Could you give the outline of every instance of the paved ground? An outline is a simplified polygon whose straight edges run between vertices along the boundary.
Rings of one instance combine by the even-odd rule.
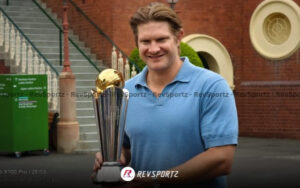
[[[279,187],[286,188],[291,187],[300,188],[300,140],[271,139],[245,138],[241,138],[240,137],[232,172],[228,179],[229,187],[239,188],[240,187],[247,187],[251,188],[262,187],[268,188],[269,187]]]
[[[290,187],[300,188],[300,141],[293,140],[273,139],[245,138],[240,138],[233,167],[232,173],[228,178],[228,182],[229,188],[252,187],[250,188],[265,187],[281,187],[285,188]],[[13,154],[0,153],[0,188],[11,187],[22,187],[26,186],[37,187],[60,187],[62,186],[86,188],[91,187],[100,187],[91,183],[90,177],[94,159],[94,154],[76,154],[66,155],[58,154],[53,152],[48,156],[43,156],[42,152],[26,153],[19,159],[15,158]]]

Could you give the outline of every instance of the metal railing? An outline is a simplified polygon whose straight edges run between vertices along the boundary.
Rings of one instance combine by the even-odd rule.
[[[73,7],[81,14],[86,21],[96,29],[98,33],[102,36],[113,46],[122,54],[122,56],[126,58],[132,66],[134,66],[138,72],[140,71],[139,67],[136,64],[136,63],[131,60],[130,59],[110,38],[106,33],[99,28],[97,24],[96,24],[85,14],[83,10],[79,8],[75,2],[72,1],[74,0],[68,0]]]
[[[32,0],[35,5],[43,12],[52,23],[56,26],[59,31],[59,47],[60,65],[62,65],[62,39],[63,31],[62,27],[58,24],[56,22],[41,6],[36,0]],[[73,40],[73,39],[69,37],[68,39],[73,45],[84,57],[99,73],[100,71],[100,70],[95,63],[96,62],[93,62]]]
[[[53,66],[47,59],[39,50],[32,42],[23,32],[17,25],[7,14],[0,6],[0,9],[2,13],[10,22],[18,31],[25,39],[31,46],[36,52],[46,63],[57,76],[60,74],[57,71]]]
[[[16,24],[7,14],[0,6],[0,46],[1,50],[3,49],[5,62],[5,66],[10,66],[10,74],[46,74],[48,79],[47,89],[48,89],[48,97],[48,108],[52,110],[58,110],[59,103],[58,98],[56,95],[58,92],[58,78],[59,74],[55,68],[50,64],[48,60]]]

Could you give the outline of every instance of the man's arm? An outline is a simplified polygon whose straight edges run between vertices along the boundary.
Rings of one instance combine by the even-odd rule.
[[[157,183],[191,183],[204,180],[210,179],[218,176],[227,175],[231,172],[232,163],[234,158],[235,146],[231,145],[226,146],[213,147],[202,153],[197,155],[191,159],[180,165],[168,170],[173,171],[178,171],[178,178],[162,178],[158,177]]]

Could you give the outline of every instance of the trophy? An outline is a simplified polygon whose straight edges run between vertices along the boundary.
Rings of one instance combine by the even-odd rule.
[[[103,161],[102,167],[98,170],[94,179],[94,183],[115,183],[120,181],[120,174],[122,166],[121,167],[120,160],[121,152],[123,141],[124,132],[126,116],[129,93],[127,89],[123,89],[124,83],[123,77],[121,73],[113,69],[105,69],[97,76],[96,85],[96,90],[92,89],[94,110],[96,119],[96,123],[98,128],[101,146],[101,150]]]

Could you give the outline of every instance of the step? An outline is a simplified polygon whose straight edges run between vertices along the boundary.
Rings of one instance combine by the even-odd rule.
[[[80,124],[79,127],[79,131],[82,132],[93,132],[97,131],[96,122],[89,124]]]
[[[52,34],[57,32],[57,34],[59,30],[57,29],[41,28],[23,28],[25,27],[21,28],[22,32],[24,32],[25,34],[29,33],[27,34]]]
[[[29,34],[25,35],[29,37],[29,38],[34,44],[39,45],[45,46],[46,45],[54,47],[55,46],[59,46],[60,44],[60,43],[59,39],[58,34],[57,35],[58,38],[52,39],[50,40],[44,37],[39,37],[41,38],[35,37],[32,38]],[[79,42],[75,44],[83,51],[85,50],[83,49],[87,49],[86,48],[83,42]],[[69,42],[69,46],[75,48],[75,46]],[[62,45],[64,44],[62,39]],[[34,36],[37,34],[32,35]]]
[[[31,3],[32,0],[9,0],[9,2],[15,1],[16,2],[23,2],[24,1],[29,2],[30,1]],[[7,0],[0,0],[1,6],[2,4],[2,3],[6,5]]]
[[[86,58],[80,53],[74,49],[71,52],[70,50],[69,60],[71,64],[71,65],[76,65],[81,66],[79,65],[87,66],[91,66],[95,67],[87,60],[89,59]],[[64,53],[60,54],[59,51],[59,49],[52,49],[52,52],[48,52],[44,50],[42,51],[40,51],[48,60],[54,63],[54,65],[59,66],[61,65],[60,64],[61,59],[63,63],[64,59]],[[39,46],[38,45],[34,45],[38,48],[39,50]],[[53,51],[58,50],[57,52],[53,52]],[[94,61],[92,60],[91,60],[92,62]],[[74,64],[73,63],[74,61]]]
[[[90,116],[91,114],[95,114],[94,109],[95,108],[77,108],[76,111],[78,116]]]
[[[18,2],[23,1],[27,1],[28,2],[33,0],[8,0],[10,1],[14,1]]]
[[[77,116],[77,120],[79,123],[80,124],[88,124],[95,123],[96,119],[95,121],[94,113],[93,115],[87,116]]]
[[[60,42],[60,36],[58,32],[57,33],[53,32],[55,33],[45,35],[42,33],[25,33],[25,34],[31,41],[42,42],[47,42],[45,43],[40,43],[44,46],[48,44],[47,43],[48,41],[53,43],[53,42],[57,43],[56,46],[59,46]],[[79,48],[83,50],[86,49],[84,42],[73,40],[73,41]],[[69,46],[72,47],[76,48],[70,40],[69,41]],[[64,44],[63,36],[62,34],[61,43]],[[20,28],[21,30],[23,29],[21,28]]]
[[[88,66],[95,67],[84,57],[79,58],[75,58],[71,56],[70,59],[71,66],[73,65],[84,66]],[[53,65],[59,66],[60,64],[59,65],[60,61],[60,57],[58,53],[56,56],[56,58],[49,58],[49,56],[45,55],[50,62],[53,62]],[[102,70],[103,69],[107,67],[101,66],[99,65],[99,61],[95,62],[94,60],[94,64],[98,67],[98,69]],[[62,61],[64,60],[64,56],[62,53]],[[93,62],[92,58],[91,61]],[[96,72],[96,69],[94,68],[95,70]],[[74,65],[73,63],[74,61]]]
[[[77,92],[73,95],[76,96],[76,100],[77,102],[82,101],[91,101],[93,100],[93,96],[91,92],[86,91],[87,92],[79,92],[75,91]],[[89,113],[84,111],[84,110],[81,111],[79,111],[77,112],[82,112],[82,114],[77,114],[80,115],[89,115],[94,113]],[[82,109],[87,109],[88,108],[84,108]],[[95,87],[90,87],[93,88]],[[89,90],[91,91],[91,89]]]
[[[44,46],[48,44],[49,48],[51,45],[51,47],[55,47],[60,45],[60,42],[57,40],[42,40],[34,39],[30,39],[32,43],[33,42],[36,46]]]
[[[22,0],[24,1],[17,0],[19,1],[17,1],[13,0],[9,0],[9,5],[7,6],[18,6],[29,7],[35,5],[33,6],[37,6],[31,1]],[[1,0],[0,3],[2,5],[6,5],[7,0],[6,2],[6,0]]]
[[[57,29],[57,33],[58,33],[58,29],[52,22],[48,21],[44,23],[35,23],[27,22],[23,23],[25,22],[13,21],[21,28],[46,28]]]
[[[82,140],[98,140],[99,139],[98,132],[94,131],[95,132],[88,132],[80,133],[80,135],[79,139]]]
[[[75,66],[71,65],[72,72],[74,73],[79,72],[83,72],[81,71],[86,72],[90,72],[95,73],[97,72],[95,68],[91,66]],[[57,70],[61,71],[62,69],[62,67],[60,66],[54,66]]]
[[[77,108],[92,108],[93,107],[93,103],[92,100],[88,100],[84,101],[76,101],[76,104]],[[87,90],[86,92],[90,91],[91,90]]]
[[[82,93],[87,92],[87,93],[91,92],[91,89],[95,89],[95,86],[78,86],[77,85],[76,90],[78,93]]]
[[[39,40],[43,41],[45,40],[49,41],[53,40],[55,41],[59,41],[59,35],[57,34],[50,34],[46,35],[40,34],[26,34],[29,39],[34,40]]]
[[[14,1],[18,2],[25,1],[33,1],[31,0],[9,0],[9,2]],[[6,0],[0,0],[0,3],[2,1],[6,2]]]
[[[9,10],[5,12],[10,16],[18,16],[31,17],[45,15],[39,11],[40,12],[35,12],[19,11]]]
[[[49,18],[45,17],[28,17],[14,16],[10,16],[13,21],[26,23],[30,22],[37,23],[44,23],[49,21]]]
[[[82,54],[78,53],[69,53],[69,58],[72,59],[82,60],[86,60],[86,59]],[[60,54],[58,53],[43,53],[43,55],[49,59],[56,59],[56,57],[58,61],[59,59]]]
[[[96,78],[99,73],[98,72],[94,73],[87,73],[81,72],[79,73],[74,73],[74,74],[77,80],[78,79],[96,79]]]
[[[55,53],[59,54],[60,53],[60,49],[59,46],[54,46],[42,47],[38,45],[36,45],[42,54],[43,53]],[[78,51],[78,50],[74,48],[70,48],[69,51],[71,53],[77,53]],[[63,53],[63,50],[62,51]]]
[[[78,148],[80,148],[82,150],[89,150],[89,152],[92,148],[93,150],[97,149],[99,149],[95,151],[99,151],[100,147],[100,145],[98,141],[99,140],[79,140],[78,144]]]
[[[96,78],[94,79],[76,79],[76,85],[79,86],[94,86],[95,84],[95,82]]]
[[[76,59],[72,58],[70,59],[71,65],[85,66],[87,65],[93,67],[94,67],[94,65],[100,70],[102,70],[106,68],[107,67],[105,67],[101,65],[100,65],[99,61],[100,62],[99,60],[94,60],[93,57],[89,57],[91,61],[93,64],[90,63],[90,61],[87,61],[89,60],[85,58],[80,60],[81,59]],[[95,69],[96,71],[96,68]]]
[[[95,83],[95,79],[91,79],[90,81],[78,81],[78,78],[76,79],[77,97],[83,99],[87,98],[88,101],[89,99],[93,97],[91,93],[91,89],[95,89],[96,88]],[[85,91],[79,89],[82,87],[83,87],[84,86]]]
[[[51,53],[59,53],[60,49],[59,44],[57,46],[55,45],[50,45],[52,46],[46,45],[48,46],[40,45],[37,44],[36,46],[38,46],[39,50],[44,53],[46,52]],[[76,49],[73,45],[69,47],[69,52],[72,53],[80,53],[77,49],[77,47]],[[85,52],[84,53],[90,56],[94,56],[94,54],[91,55],[90,52],[90,50],[85,48],[86,49],[81,49]],[[63,51],[63,46],[62,48],[62,53]]]
[[[71,66],[90,66],[94,67],[86,60],[76,60],[72,59],[70,60]],[[58,59],[48,59],[49,61],[53,63],[54,66],[60,66],[60,60]],[[63,61],[63,55],[62,57],[62,63]],[[96,69],[95,70],[96,72]]]
[[[86,60],[86,62],[88,57],[92,62],[97,63],[95,62],[96,60],[96,56],[95,54],[91,54],[82,50],[82,49],[80,50],[84,52],[82,53],[75,48],[73,47],[71,48],[68,48],[72,50],[69,50],[69,53],[70,59],[78,61],[79,59],[79,62],[82,58],[82,60]]]
[[[90,66],[75,66],[71,65],[72,72],[75,74],[75,73],[79,73],[83,71],[89,71],[91,73],[97,73],[97,71],[94,67]],[[55,66],[55,69],[59,71],[59,72],[62,71],[63,67],[61,66]],[[50,62],[52,63],[51,60]]]
[[[6,11],[29,11],[36,12],[40,12],[40,9],[36,6],[30,6],[26,7],[28,6],[22,7],[24,6],[11,5],[7,6],[5,5],[0,7]]]

